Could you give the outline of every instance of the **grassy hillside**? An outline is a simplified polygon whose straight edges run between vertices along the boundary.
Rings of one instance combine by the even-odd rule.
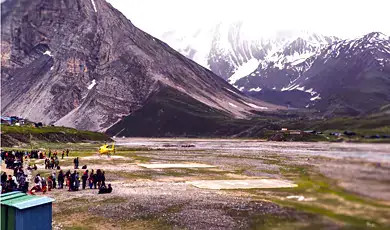
[[[283,127],[290,129],[303,130],[315,130],[323,132],[343,132],[346,130],[356,131],[359,135],[386,135],[390,134],[390,116],[382,113],[370,116],[358,117],[342,117],[327,119],[314,115],[306,111],[296,111],[259,112],[250,120],[244,120],[234,119],[224,112],[210,107],[197,101],[190,97],[169,87],[166,87],[148,99],[145,106],[126,117],[107,131],[107,134],[111,135],[135,137],[209,137],[222,138],[226,137],[241,138],[259,138],[266,139],[272,136]],[[325,141],[330,139],[322,135],[304,135],[302,136],[293,135],[284,137],[285,140],[296,141]]]
[[[70,128],[60,127],[42,127],[38,128],[30,126],[17,126],[1,125],[1,147],[8,147],[25,143],[30,143],[30,141],[41,142],[49,142],[62,143],[73,142],[96,141],[111,141],[110,137],[102,133],[79,130]]]
[[[147,137],[180,137],[178,136],[195,137],[228,136],[237,132],[244,127],[249,127],[248,121],[243,121],[232,119],[229,115],[222,111],[210,107],[193,99],[187,95],[169,87],[164,87],[158,92],[151,96],[146,103],[145,106],[126,117],[121,121],[106,131],[109,135]]]

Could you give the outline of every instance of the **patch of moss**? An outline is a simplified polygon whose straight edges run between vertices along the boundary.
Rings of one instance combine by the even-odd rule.
[[[132,158],[136,161],[140,162],[141,163],[145,163],[150,162],[150,161],[152,158],[144,156],[135,155],[130,157]]]
[[[380,227],[381,225],[372,220],[367,219],[360,217],[358,217],[347,215],[335,213],[334,211],[319,207],[320,206],[301,204],[303,203],[284,200],[274,200],[272,201],[276,203],[285,206],[289,206],[301,211],[318,214],[322,216],[326,216],[339,221],[346,224],[348,228],[349,227],[358,227],[363,228],[367,226],[367,223],[375,224],[376,226]]]
[[[126,179],[130,180],[141,179],[145,179],[149,180],[153,179],[153,172],[149,170],[140,171],[134,172],[116,171],[112,171],[106,170],[105,173],[106,173],[106,177],[109,176],[113,175]]]
[[[293,207],[299,210],[328,217],[337,221],[345,224],[345,229],[362,229],[366,228],[367,223],[373,224],[379,228],[383,228],[387,221],[384,221],[390,212],[390,206],[383,204],[378,201],[352,194],[339,187],[335,181],[326,177],[318,172],[312,167],[304,165],[293,165],[289,160],[271,159],[267,161],[267,163],[280,166],[280,173],[285,178],[293,181],[299,186],[294,188],[262,189],[258,189],[246,190],[245,192],[249,194],[254,198],[258,199],[262,199],[266,198],[278,204]],[[290,195],[302,195],[306,197],[313,197],[318,199],[313,202],[302,202],[291,200],[286,200],[285,197]],[[363,217],[352,210],[356,209],[356,205],[365,207],[372,213]],[[349,209],[352,212],[344,212]],[[339,210],[337,207],[343,207]]]

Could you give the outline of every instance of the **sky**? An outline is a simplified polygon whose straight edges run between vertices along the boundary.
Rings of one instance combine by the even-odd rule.
[[[382,32],[390,36],[390,18],[389,14],[390,0],[276,0],[107,0],[134,23],[138,27],[154,36],[159,37],[165,32],[172,30],[192,31],[221,22],[227,22],[241,20],[246,24],[265,32],[289,29],[296,30],[306,30],[320,33],[330,36],[338,36],[342,38],[352,38],[376,31]]]

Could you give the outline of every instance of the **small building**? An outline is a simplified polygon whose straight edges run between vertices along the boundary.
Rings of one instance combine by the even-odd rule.
[[[297,130],[292,130],[288,133],[291,135],[300,135],[303,133],[301,131]]]
[[[3,117],[2,115],[1,120],[1,124],[6,124],[11,125],[12,123],[12,121],[10,117]]]
[[[328,135],[333,136],[335,136],[340,137],[341,135],[341,133],[336,132],[332,132]]]
[[[34,196],[19,192],[13,192],[9,193],[1,194],[1,230],[23,230],[27,229],[32,230],[52,230],[52,203],[54,199],[48,197],[40,196]]]
[[[284,132],[288,131],[288,128],[283,128],[280,130]]]
[[[355,132],[349,131],[344,131],[344,135],[349,136],[356,136],[357,134]]]
[[[304,133],[309,134],[316,134],[318,133],[314,130],[305,130]]]

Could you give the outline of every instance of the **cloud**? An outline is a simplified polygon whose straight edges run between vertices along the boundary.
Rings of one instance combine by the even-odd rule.
[[[254,28],[265,31],[286,29],[303,30],[309,30],[323,33],[327,35],[332,35],[344,37],[352,37],[359,36],[374,31],[380,31],[390,35],[390,30],[388,12],[390,5],[390,0],[384,0],[359,1],[347,0],[227,0],[116,0],[107,0],[112,4],[129,18],[135,25],[149,33],[158,37],[163,33],[170,30],[186,30],[191,31],[222,21],[244,20],[245,24],[249,24]]]

